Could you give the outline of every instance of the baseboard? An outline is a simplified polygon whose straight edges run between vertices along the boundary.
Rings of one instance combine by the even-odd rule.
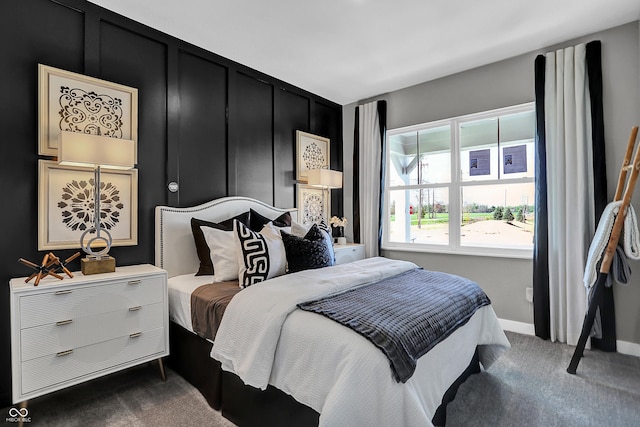
[[[501,326],[503,330],[522,334],[527,335],[535,335],[534,325],[532,324],[521,322],[504,319],[498,319]]]
[[[535,329],[533,324],[503,319],[498,319],[503,330],[528,335],[535,335]],[[622,354],[640,357],[640,344],[618,340],[616,342],[617,352]]]
[[[633,356],[640,357],[640,344],[618,340],[617,339],[616,344],[617,352],[624,354]]]

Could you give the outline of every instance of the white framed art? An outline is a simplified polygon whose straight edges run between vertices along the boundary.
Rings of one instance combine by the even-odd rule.
[[[58,142],[60,131],[78,132],[136,141],[134,155],[135,163],[137,163],[138,112],[138,89],[63,70],[38,63],[38,96],[39,102],[38,155],[57,156]]]
[[[303,184],[297,184],[297,198],[298,222],[306,226],[318,223],[324,218],[327,225],[329,220],[331,211],[330,207],[331,201],[330,190],[310,186]]]
[[[94,170],[90,168],[63,166],[54,161],[39,160],[38,234],[38,250],[65,249],[80,248],[80,237],[86,229],[93,227],[94,211]],[[137,245],[138,194],[138,169],[122,170],[102,169],[100,177],[101,191],[101,226],[110,231],[113,241],[111,246],[128,246]]]
[[[308,179],[308,171],[312,169],[319,169],[324,167],[329,168],[330,160],[330,140],[326,138],[298,130],[296,132],[296,181],[306,183]]]

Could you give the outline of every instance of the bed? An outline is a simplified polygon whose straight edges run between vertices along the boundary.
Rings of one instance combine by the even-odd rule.
[[[468,376],[493,363],[509,345],[490,304],[479,308],[468,320],[416,361],[414,374],[402,383],[392,377],[386,356],[363,336],[324,316],[298,308],[298,304],[324,295],[320,288],[327,285],[346,290],[345,281],[369,283],[413,270],[416,266],[406,262],[376,258],[278,276],[242,290],[231,297],[214,340],[203,338],[194,332],[191,314],[191,293],[213,280],[211,276],[195,276],[199,263],[191,227],[191,218],[219,222],[251,211],[270,219],[276,219],[287,213],[295,223],[296,210],[275,208],[257,200],[241,197],[226,197],[190,208],[156,207],[156,265],[168,271],[169,283],[171,356],[168,361],[172,368],[199,389],[213,408],[221,410],[224,416],[238,425],[325,425],[444,425],[447,401],[452,400],[458,387]],[[260,317],[268,311],[270,320]]]

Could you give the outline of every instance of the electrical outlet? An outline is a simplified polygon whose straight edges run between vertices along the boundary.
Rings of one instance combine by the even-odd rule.
[[[525,290],[525,298],[528,302],[532,303],[533,301],[533,288],[529,287],[528,286]]]

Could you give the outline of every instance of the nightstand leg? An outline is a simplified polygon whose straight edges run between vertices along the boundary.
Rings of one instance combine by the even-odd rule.
[[[20,401],[19,407],[22,413],[22,409],[26,409],[28,401],[26,400],[21,402]],[[23,418],[21,414],[20,414],[18,422],[18,427],[23,427]],[[27,415],[28,417],[28,412]]]
[[[163,382],[166,382],[166,376],[163,361],[161,357],[160,359],[159,357],[158,362],[160,373],[161,378]]]

